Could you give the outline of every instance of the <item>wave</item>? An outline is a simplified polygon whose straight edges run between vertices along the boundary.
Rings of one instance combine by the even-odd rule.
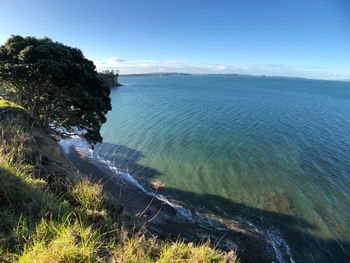
[[[111,161],[103,159],[102,157],[93,151],[88,143],[82,139],[78,137],[70,137],[72,138],[64,139],[60,140],[58,143],[64,154],[69,154],[71,146],[80,153],[87,157],[91,158],[93,160],[104,164],[115,174],[129,183],[141,190],[148,195],[154,197],[163,202],[164,202],[172,207],[182,216],[192,222],[195,222],[191,210],[187,209],[176,203],[172,202],[163,195],[155,193],[147,189],[142,185],[129,173],[121,170],[116,167]]]
[[[261,234],[266,237],[266,239],[270,242],[272,249],[273,247],[275,257],[279,263],[295,263],[295,261],[293,257],[292,256],[291,250],[287,243],[283,238],[279,230],[270,228],[266,229],[262,229],[250,221],[246,219],[243,219],[238,217],[237,220],[243,223],[248,225],[250,227],[256,232]]]

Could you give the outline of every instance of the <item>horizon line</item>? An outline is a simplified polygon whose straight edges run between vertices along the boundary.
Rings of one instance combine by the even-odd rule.
[[[162,71],[158,71],[160,72],[154,71],[156,72],[138,73],[130,73],[122,74],[118,73],[119,78],[120,77],[135,76],[160,76],[164,77],[165,76],[177,75],[198,76],[206,76],[210,75],[217,76],[221,76],[252,77],[256,77],[277,78],[284,78],[299,79],[310,80],[331,81],[350,82],[350,79],[324,79],[308,77],[296,76],[273,75],[263,74],[255,75],[257,74],[253,74],[231,73],[194,73],[182,72]]]

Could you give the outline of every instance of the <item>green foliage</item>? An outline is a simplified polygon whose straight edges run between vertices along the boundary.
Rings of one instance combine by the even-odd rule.
[[[46,128],[53,127],[58,135],[63,136],[70,134],[78,134],[92,143],[101,142],[100,127],[106,120],[105,114],[111,109],[110,97],[110,89],[106,87],[96,71],[93,62],[85,58],[79,49],[66,46],[47,38],[39,39],[32,37],[11,36],[0,49],[0,92],[5,98],[9,98],[29,111],[31,115],[41,120]]]

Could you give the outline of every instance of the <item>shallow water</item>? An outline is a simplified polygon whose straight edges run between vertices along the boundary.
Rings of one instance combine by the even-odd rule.
[[[111,93],[113,109],[108,115],[108,120],[102,129],[104,144],[97,146],[95,152],[129,172],[145,185],[154,180],[160,180],[166,185],[161,193],[182,201],[188,205],[227,220],[245,218],[268,232],[279,233],[291,248],[291,253],[296,261],[315,262],[341,262],[350,261],[350,120],[350,83],[285,78],[219,76],[170,76],[166,77],[121,77],[120,82],[127,85],[115,90]]]

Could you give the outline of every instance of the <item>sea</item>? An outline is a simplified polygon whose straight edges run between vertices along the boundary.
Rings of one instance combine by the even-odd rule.
[[[93,152],[97,157],[130,174],[141,186],[149,190],[152,182],[160,181],[165,185],[159,192],[170,199],[177,200],[182,206],[207,216],[219,222],[241,221],[249,224],[270,238],[276,254],[276,262],[350,262],[350,82],[302,79],[298,78],[242,76],[228,75],[176,75],[172,76],[125,76],[118,79],[124,86],[111,90],[112,108],[102,129],[103,143],[96,146]],[[288,260],[277,253],[289,254]]]

